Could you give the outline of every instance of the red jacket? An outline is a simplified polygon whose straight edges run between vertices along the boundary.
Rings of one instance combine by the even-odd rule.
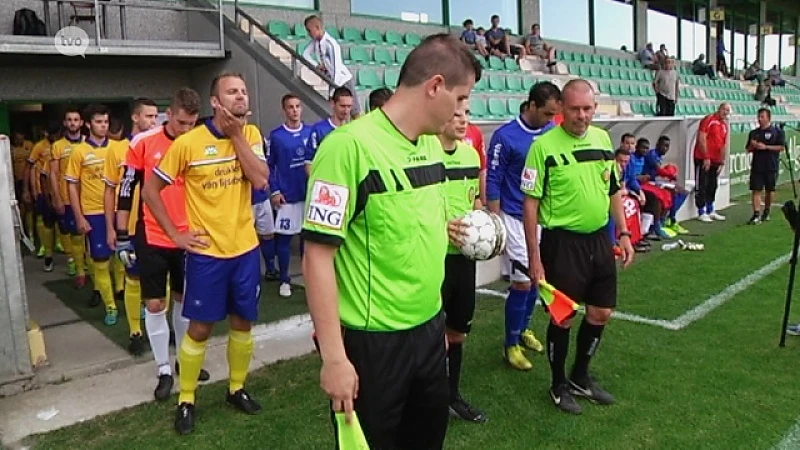
[[[709,159],[712,164],[724,164],[725,148],[729,131],[728,124],[720,118],[718,114],[714,113],[703,118],[699,125],[698,136],[703,131],[706,135],[706,155],[701,154],[700,144],[696,139],[694,150],[694,159],[698,160]]]
[[[481,170],[486,170],[486,160],[483,135],[479,127],[473,124],[468,124],[465,137],[464,142],[475,148],[479,155],[480,161],[480,166]]]

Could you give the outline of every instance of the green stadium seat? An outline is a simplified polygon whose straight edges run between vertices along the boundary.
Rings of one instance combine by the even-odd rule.
[[[579,72],[578,72],[580,77],[587,78],[591,76],[591,71],[588,65],[580,65],[579,68]]]
[[[603,64],[602,57],[599,55],[591,55],[591,63],[594,64],[600,65]]]
[[[498,98],[494,97],[489,99],[488,104],[488,111],[490,116],[494,118],[504,118],[509,115],[507,107],[506,102]]]
[[[286,22],[278,20],[273,20],[268,23],[267,27],[267,31],[272,34],[282,39],[286,39],[291,38],[291,30],[289,26]]]
[[[652,97],[656,95],[653,91],[652,95],[650,91],[651,86],[642,84],[641,83],[638,87],[638,92],[640,96],[645,97]]]
[[[488,86],[487,75],[486,77],[485,75],[481,77],[480,81],[476,82],[473,88],[474,92],[484,92],[488,90]]]
[[[601,64],[605,66],[610,66],[612,65],[611,58],[608,56],[602,56],[601,59]]]
[[[345,27],[342,31],[342,37],[345,42],[359,43],[363,43],[364,41],[361,31],[355,28],[351,27]]]
[[[622,91],[621,84],[619,83],[612,83],[610,87],[611,93],[611,95],[616,96],[620,96],[622,95]]]
[[[374,44],[383,44],[384,41],[380,31],[373,29],[364,29],[364,35],[365,41]]]
[[[611,69],[606,66],[602,66],[600,72],[600,77],[604,79],[610,79],[611,77]]]
[[[384,73],[384,84],[388,87],[395,89],[398,84],[399,78],[399,70],[393,69],[386,69]]]
[[[579,67],[581,67],[577,64],[569,64],[568,66],[568,70],[570,74],[574,75],[578,75],[579,73]]]
[[[610,79],[616,80],[620,80],[621,79],[621,75],[620,70],[618,67],[613,67],[611,68],[610,69]]]
[[[367,49],[365,47],[357,46],[351,46],[350,48],[349,59],[351,63],[360,64],[368,64],[372,62]]]
[[[470,97],[470,116],[477,118],[484,118],[489,115],[488,110],[487,104],[485,99],[476,97]]]
[[[523,88],[525,92],[529,92],[532,87],[539,81],[535,78],[530,76],[523,76],[522,80]]]
[[[589,67],[589,76],[593,78],[599,78],[601,75],[601,71],[599,66],[593,65]]]
[[[421,38],[418,34],[414,33],[406,33],[405,38],[405,40],[404,38],[406,44],[412,46],[416,46],[420,44],[421,42]]]
[[[503,70],[505,67],[504,62],[499,58],[495,56],[490,56],[489,59],[489,68],[493,70]],[[480,58],[483,59],[485,58]]]
[[[621,94],[621,95],[626,96],[632,96],[633,94],[631,87],[631,85],[627,83],[625,83],[620,86]]]
[[[580,54],[580,61],[586,64],[591,64],[592,61],[591,56],[593,55],[587,54]]]
[[[509,91],[514,92],[523,92],[524,90],[521,79],[517,76],[507,76],[506,79],[506,86]]]
[[[620,80],[632,80],[633,76],[631,71],[627,68],[623,68],[620,72]]]
[[[361,68],[358,72],[357,78],[358,86],[364,87],[370,89],[372,89],[383,86],[383,82],[381,78],[377,73],[376,69],[367,67],[369,68]]]
[[[293,36],[297,39],[308,39],[308,34],[306,29],[304,25],[300,23],[294,25],[293,30]]]
[[[510,71],[520,71],[520,68],[517,62],[512,58],[506,58],[504,62],[505,66],[505,70]]]
[[[558,60],[566,62],[571,62],[572,60],[572,52],[565,51],[561,50],[557,50],[556,56]]]
[[[508,110],[511,115],[515,115],[519,112],[520,106],[522,102],[520,99],[516,98],[512,98],[508,99]]]
[[[682,103],[677,103],[675,111],[676,115],[681,116],[687,115],[688,114],[687,105],[686,105]]]
[[[605,94],[609,94],[610,92],[609,86],[610,84],[608,82],[604,81],[598,81],[597,83],[598,91],[601,93]]]
[[[404,43],[402,34],[395,31],[386,31],[385,38],[385,42],[390,45],[401,46],[405,45]]]
[[[505,91],[506,88],[505,77],[501,75],[491,75],[488,82],[489,90],[495,92],[500,92]]]
[[[325,29],[328,34],[333,38],[337,40],[342,40],[341,35],[338,29],[334,26],[326,26]]]
[[[375,47],[373,57],[375,63],[382,65],[394,65],[394,58],[386,47]]]
[[[398,64],[401,65],[404,63],[410,53],[410,49],[401,48],[397,48],[395,54],[395,59]]]

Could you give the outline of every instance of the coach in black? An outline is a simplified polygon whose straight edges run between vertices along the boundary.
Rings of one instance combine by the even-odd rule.
[[[773,194],[775,190],[778,174],[780,153],[785,149],[785,139],[783,130],[771,123],[771,113],[769,109],[763,108],[758,111],[758,118],[759,128],[752,130],[749,134],[746,150],[752,153],[749,187],[752,192],[752,200],[753,214],[747,224],[753,225],[769,220],[770,210]],[[766,191],[763,214],[760,210],[762,191]]]

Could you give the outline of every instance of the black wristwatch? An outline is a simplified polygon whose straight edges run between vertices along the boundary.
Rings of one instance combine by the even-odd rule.
[[[631,238],[632,236],[631,232],[627,231],[624,231],[620,232],[620,237],[626,237]]]

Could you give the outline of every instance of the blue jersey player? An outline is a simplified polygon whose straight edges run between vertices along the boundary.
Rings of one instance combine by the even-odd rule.
[[[550,82],[539,82],[531,88],[527,108],[521,115],[496,130],[491,139],[488,151],[488,166],[486,187],[488,208],[503,218],[507,231],[506,257],[511,261],[510,279],[512,284],[506,300],[505,313],[505,358],[512,367],[519,370],[530,370],[533,366],[525,356],[521,344],[540,353],[544,349],[529,326],[538,293],[536,287],[532,286],[529,278],[527,249],[522,218],[523,195],[521,188],[524,163],[534,140],[554,126],[553,119],[559,111],[560,89]]]
[[[258,189],[253,188],[251,196],[252,209],[256,231],[259,237],[260,249],[266,265],[264,277],[269,281],[276,281],[280,279],[279,274],[275,267],[275,251],[274,228],[275,224],[272,207],[269,197],[269,185],[264,189]],[[269,147],[268,142],[265,138],[264,146],[267,159],[269,159]]]
[[[287,94],[282,99],[282,106],[285,119],[284,124],[272,130],[269,136],[269,154],[268,163],[270,171],[269,183],[272,206],[277,210],[275,220],[275,245],[280,275],[279,295],[283,297],[291,296],[289,271],[291,238],[301,232],[307,180],[305,165],[307,147],[311,132],[311,128],[302,122],[302,106],[299,98],[293,94]]]
[[[644,165],[642,170],[642,174],[652,181],[656,180],[663,165],[663,160],[670,148],[671,142],[669,136],[663,135],[658,138],[655,148],[650,150],[644,157]],[[681,185],[676,185],[667,189],[672,196],[672,204],[670,209],[666,214],[666,221],[660,224],[662,228],[668,229],[669,237],[673,237],[677,234],[686,234],[689,232],[679,224],[676,217],[678,212],[687,198],[688,194]]]
[[[318,148],[323,139],[331,132],[337,128],[347,123],[351,117],[351,112],[353,105],[353,96],[351,91],[345,87],[339,87],[334,90],[331,100],[332,116],[319,121],[311,127],[311,133],[309,138],[305,155],[306,167],[306,173],[310,175],[311,164]]]

